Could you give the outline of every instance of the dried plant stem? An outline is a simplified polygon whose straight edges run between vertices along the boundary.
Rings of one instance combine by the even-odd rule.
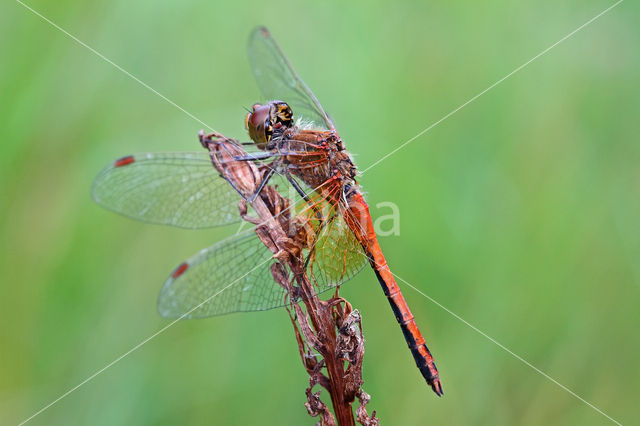
[[[320,419],[319,425],[355,426],[357,420],[360,425],[375,426],[379,424],[374,412],[370,417],[365,409],[370,397],[361,389],[364,346],[360,314],[345,300],[339,297],[337,289],[331,300],[323,301],[318,297],[307,273],[307,263],[303,253],[311,246],[315,235],[305,225],[304,219],[291,215],[290,200],[283,198],[273,186],[265,185],[256,199],[250,198],[258,189],[264,172],[250,162],[233,161],[234,157],[247,155],[235,141],[216,134],[200,137],[210,151],[214,166],[250,203],[256,217],[248,216],[247,201],[240,201],[239,210],[243,219],[256,225],[255,232],[268,249],[272,252],[275,260],[270,269],[275,282],[285,290],[287,309],[289,313],[303,364],[309,376],[309,386],[306,390],[307,401],[305,405],[309,414]],[[330,396],[333,409],[333,414],[320,398],[321,391],[312,391],[317,384],[326,389]],[[357,397],[359,402],[356,419],[351,405]]]

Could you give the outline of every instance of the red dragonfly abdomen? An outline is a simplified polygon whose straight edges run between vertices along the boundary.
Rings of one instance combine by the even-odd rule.
[[[366,253],[399,324],[418,368],[427,382],[438,396],[442,395],[443,391],[438,372],[432,356],[408,306],[387,264],[377,239],[369,212],[368,206],[360,192],[356,191],[349,196],[349,206],[345,213],[345,221],[361,243]]]

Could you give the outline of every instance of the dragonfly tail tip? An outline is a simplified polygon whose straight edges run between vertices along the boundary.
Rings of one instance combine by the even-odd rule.
[[[431,387],[438,397],[442,397],[444,393],[442,386],[442,385],[439,379],[437,379],[431,383]]]

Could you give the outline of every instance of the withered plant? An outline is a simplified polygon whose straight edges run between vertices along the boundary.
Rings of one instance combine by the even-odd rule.
[[[364,342],[361,314],[350,303],[338,295],[338,287],[331,299],[323,300],[317,295],[307,270],[308,256],[312,256],[315,235],[312,227],[307,224],[308,216],[298,214],[291,208],[292,201],[282,196],[273,185],[266,185],[260,190],[260,183],[268,169],[261,167],[250,161],[233,161],[247,155],[240,144],[219,134],[201,135],[204,145],[209,149],[212,161],[218,171],[239,193],[239,210],[242,218],[255,226],[255,232],[263,243],[274,255],[271,270],[275,285],[282,286],[285,294],[284,302],[290,317],[302,363],[309,376],[309,385],[305,391],[307,400],[305,404],[308,414],[321,420],[317,424],[347,426],[357,424],[373,426],[380,424],[374,410],[370,417],[365,408],[371,397],[362,389],[362,370],[364,351]],[[330,394],[332,411],[321,398],[321,389],[316,390],[318,386]],[[354,415],[352,405],[357,399],[359,403]],[[259,191],[259,196],[251,197]]]

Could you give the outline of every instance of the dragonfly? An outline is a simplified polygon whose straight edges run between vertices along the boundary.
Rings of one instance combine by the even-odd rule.
[[[243,142],[227,139],[246,149],[246,155],[230,156],[228,167],[232,167],[234,162],[251,162],[261,170],[261,183],[254,194],[242,193],[233,182],[226,179],[212,166],[211,150],[221,134],[200,132],[199,139],[206,152],[144,153],[124,156],[114,161],[99,173],[93,184],[92,193],[94,200],[103,207],[131,218],[151,223],[194,229],[226,225],[242,220],[238,207],[240,196],[250,202],[268,185],[299,200],[297,214],[307,214],[314,225],[315,242],[306,263],[316,291],[320,293],[344,284],[369,264],[372,268],[399,324],[419,371],[436,394],[442,397],[443,389],[433,357],[404,297],[392,274],[377,240],[368,206],[357,181],[357,169],[331,119],[307,85],[299,76],[269,31],[259,26],[250,35],[248,53],[253,74],[262,93],[270,101],[254,104],[244,119],[251,141]],[[201,318],[241,311],[260,311],[287,305],[283,287],[275,284],[271,272],[274,256],[254,232],[245,232],[231,237],[201,251],[178,265],[163,284],[158,300],[158,313],[167,318]]]

